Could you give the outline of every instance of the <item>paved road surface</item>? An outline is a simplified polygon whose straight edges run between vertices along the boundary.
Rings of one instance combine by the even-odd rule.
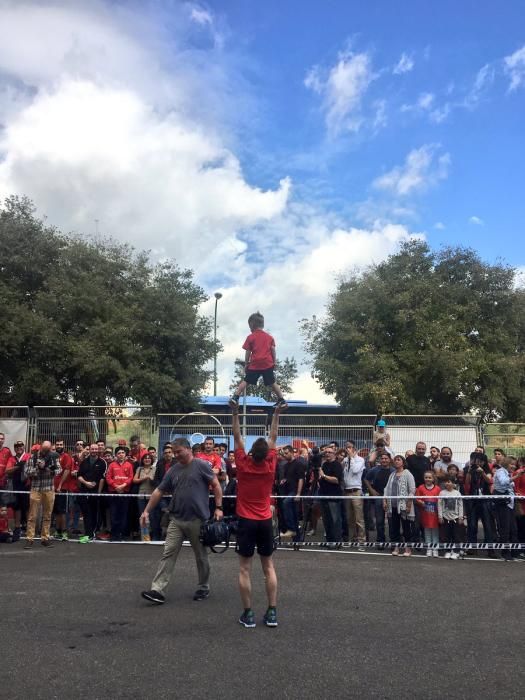
[[[24,552],[23,543],[0,545],[1,635],[0,698],[15,699],[187,698],[208,700],[246,698],[304,699],[315,698],[517,698],[523,696],[525,563],[475,560],[457,561],[417,558],[406,559],[372,554],[302,551],[275,554],[280,585],[279,628],[246,630],[236,623],[240,608],[236,587],[236,554],[212,556],[212,596],[205,602],[192,602],[196,575],[191,550],[183,549],[165,606],[153,607],[141,599],[138,592],[148,587],[161,551],[157,546],[95,544],[85,545],[70,542],[45,550],[35,543],[35,552]],[[264,611],[263,581],[257,564],[254,589],[254,608],[259,619]]]

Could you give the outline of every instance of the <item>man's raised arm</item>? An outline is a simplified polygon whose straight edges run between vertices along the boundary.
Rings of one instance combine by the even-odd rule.
[[[278,435],[279,422],[281,407],[276,405],[274,412],[271,425],[269,438],[268,445],[270,449],[275,449]]]
[[[237,451],[237,449],[244,450],[244,444],[242,439],[240,427],[238,407],[237,407],[232,410],[232,425],[234,440],[234,447]]]

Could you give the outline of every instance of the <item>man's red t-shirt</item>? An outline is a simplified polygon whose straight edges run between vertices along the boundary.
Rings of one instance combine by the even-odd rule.
[[[208,453],[205,452],[195,453],[195,458],[203,460],[208,462],[211,466],[214,471],[220,472],[222,467],[222,459],[218,454],[214,452]]]
[[[271,518],[271,497],[277,462],[277,453],[275,449],[270,449],[264,462],[255,463],[252,457],[247,455],[243,449],[235,449],[235,460],[237,472],[237,491],[236,512],[239,517],[255,520],[265,520]]]
[[[9,523],[8,518],[0,516],[0,533],[5,533],[9,532]]]
[[[434,529],[439,527],[438,512],[438,502],[437,498],[424,498],[428,496],[439,496],[441,489],[436,485],[429,489],[423,484],[416,488],[415,494],[419,499],[424,501],[424,506],[418,506],[420,515],[420,524],[423,528]]]
[[[74,468],[74,464],[73,459],[69,453],[63,452],[60,456],[59,460],[62,472],[59,475],[54,477],[54,485],[56,491],[61,482],[64,472],[67,471],[71,472]],[[70,473],[66,478],[64,482],[62,487],[62,491],[69,491],[68,484],[70,477]]]
[[[242,347],[251,353],[249,362],[246,369],[251,370],[265,370],[274,367],[274,361],[272,352],[272,348],[275,347],[275,342],[273,337],[262,329],[255,329],[246,339]]]

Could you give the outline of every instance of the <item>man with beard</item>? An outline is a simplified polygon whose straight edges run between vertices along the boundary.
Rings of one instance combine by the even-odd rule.
[[[61,469],[58,454],[52,450],[52,445],[50,441],[43,441],[39,449],[32,454],[26,466],[26,474],[31,480],[30,507],[27,528],[27,538],[25,549],[32,549],[35,532],[36,520],[38,515],[39,507],[42,506],[42,519],[41,544],[45,547],[51,547],[52,543],[50,539],[50,524],[55,496],[54,485],[54,478],[60,474]]]
[[[55,450],[59,457],[61,469],[60,475],[56,476],[54,481],[55,491],[55,498],[53,511],[55,516],[56,539],[68,541],[68,534],[66,526],[66,517],[68,505],[68,496],[66,488],[71,473],[74,467],[73,459],[65,450],[65,443],[63,438],[57,438],[55,441]]]
[[[89,455],[83,460],[79,466],[77,481],[78,481],[80,494],[89,494],[84,496],[80,495],[80,507],[83,515],[84,525],[84,536],[78,539],[81,543],[86,543],[95,538],[99,515],[99,494],[102,490],[104,483],[104,477],[107,467],[105,460],[100,457],[97,444],[94,443],[89,446]]]
[[[453,452],[450,447],[442,447],[440,453],[440,459],[435,462],[433,466],[440,488],[444,489],[444,480],[447,476],[448,472],[448,468],[451,464],[457,466],[458,472],[463,468],[460,464],[452,459]]]

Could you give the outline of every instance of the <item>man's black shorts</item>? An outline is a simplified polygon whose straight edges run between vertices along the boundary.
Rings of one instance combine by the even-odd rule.
[[[267,557],[271,556],[274,550],[274,540],[272,518],[261,520],[246,519],[241,517],[238,521],[238,527],[236,533],[236,551],[240,556],[247,557],[252,557],[256,546],[258,555]]]
[[[67,510],[67,493],[56,493],[54,501],[53,512],[56,515],[62,515],[66,514]]]
[[[256,385],[260,376],[264,377],[263,378],[264,386],[272,386],[275,382],[275,378],[274,367],[263,370],[254,370],[246,369],[245,380],[249,385]]]

